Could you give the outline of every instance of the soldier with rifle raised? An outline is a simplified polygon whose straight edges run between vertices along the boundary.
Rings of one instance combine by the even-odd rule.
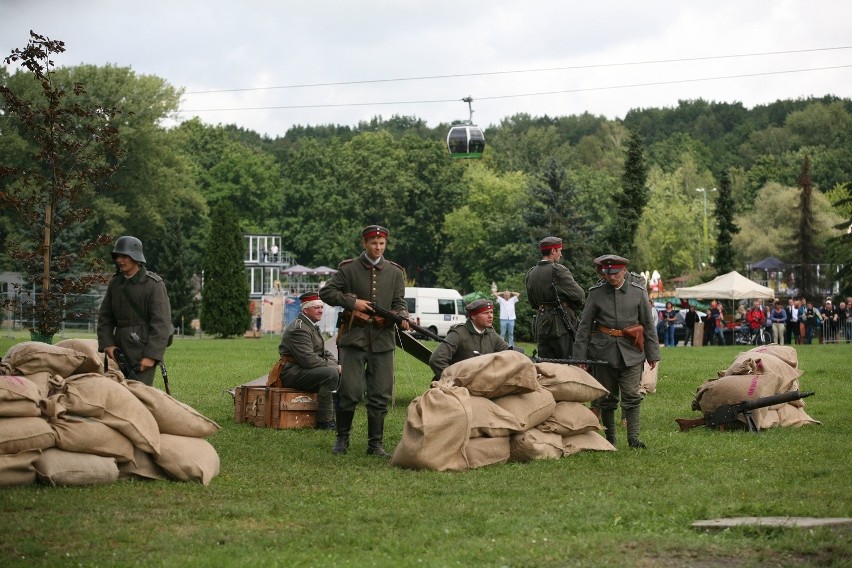
[[[573,344],[578,321],[576,313],[581,307],[585,297],[584,289],[576,283],[569,269],[558,262],[562,257],[563,243],[561,238],[550,236],[539,242],[542,259],[526,273],[525,282],[528,301],[534,310],[533,324],[538,356],[545,358],[562,359],[571,359],[573,354]]]
[[[596,367],[595,378],[611,393],[593,402],[593,407],[599,409],[607,440],[614,445],[616,440],[615,411],[620,402],[627,423],[628,443],[631,448],[646,448],[640,440],[640,404],[644,398],[639,389],[646,359],[653,370],[661,356],[655,326],[657,317],[652,312],[645,286],[628,277],[628,259],[611,254],[595,259],[596,269],[604,278],[590,289],[588,299],[583,311],[573,351],[579,357],[605,360],[607,364]]]
[[[477,299],[464,307],[469,319],[463,324],[459,324],[452,327],[447,334],[445,342],[440,343],[430,357],[429,364],[435,374],[435,380],[439,379],[444,370],[452,364],[475,356],[504,351],[512,348],[508,344],[493,328],[493,303],[486,299]]]

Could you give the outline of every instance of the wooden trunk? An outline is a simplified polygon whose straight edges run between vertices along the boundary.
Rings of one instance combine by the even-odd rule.
[[[264,386],[244,386],[237,387],[235,395],[235,412],[234,416],[235,422],[240,423],[247,422],[259,427],[269,427],[271,395],[270,397],[270,389]]]
[[[316,425],[317,411],[317,393],[303,392],[287,388],[269,388],[270,394],[270,410],[268,427],[279,429],[312,428]]]

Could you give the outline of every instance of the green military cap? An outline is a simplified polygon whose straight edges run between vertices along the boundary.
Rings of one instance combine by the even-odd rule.
[[[612,254],[608,254],[597,257],[593,260],[596,270],[600,273],[616,273],[628,266],[629,262],[627,258]]]
[[[465,306],[465,309],[468,315],[469,316],[473,316],[478,314],[489,310],[493,311],[493,303],[486,299],[478,299]]]
[[[542,252],[548,252],[555,248],[563,248],[563,242],[561,238],[552,236],[550,236],[543,239],[539,242],[539,247]]]

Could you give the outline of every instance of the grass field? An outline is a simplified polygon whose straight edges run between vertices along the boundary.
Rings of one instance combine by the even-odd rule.
[[[852,345],[812,345],[799,348],[802,389],[816,391],[805,409],[823,425],[769,430],[758,434],[697,429],[681,434],[673,419],[697,415],[689,409],[695,388],[727,365],[739,351],[738,347],[664,348],[657,393],[648,396],[643,405],[643,436],[649,450],[628,450],[624,431],[620,432],[617,452],[585,452],[559,460],[492,466],[464,473],[401,470],[366,454],[366,419],[362,406],[358,411],[349,455],[332,456],[333,432],[271,430],[233,423],[233,399],[224,390],[264,375],[277,356],[277,336],[256,339],[178,339],[167,354],[173,394],[223,426],[210,440],[221,456],[221,474],[208,486],[176,482],[123,481],[108,486],[57,488],[38,486],[0,489],[0,566],[509,566],[738,567],[753,566],[852,566],[852,529],[739,528],[707,533],[691,527],[693,521],[718,517],[761,516],[852,517],[850,458],[852,390],[850,380]],[[393,448],[401,436],[408,403],[427,388],[431,374],[426,366],[398,352],[396,400],[386,425],[386,447]],[[24,338],[0,338],[0,353]]]

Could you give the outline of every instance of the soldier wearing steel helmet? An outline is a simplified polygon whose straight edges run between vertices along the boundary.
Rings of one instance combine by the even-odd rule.
[[[644,398],[639,389],[646,359],[653,370],[660,358],[659,346],[655,328],[657,318],[652,311],[644,284],[628,275],[628,259],[610,253],[594,260],[596,269],[603,279],[591,287],[582,315],[574,345],[574,353],[579,358],[604,360],[608,364],[595,366],[595,377],[610,393],[593,402],[593,407],[599,409],[607,440],[615,444],[615,411],[620,402],[627,423],[628,443],[631,448],[646,448],[640,438],[640,404]]]
[[[110,281],[98,315],[97,333],[99,349],[114,361],[116,348],[121,349],[128,359],[130,364],[137,369],[137,378],[145,384],[153,385],[156,365],[164,359],[164,352],[170,342],[173,331],[170,306],[165,284],[160,276],[147,270],[141,240],[131,236],[123,236],[116,240],[112,253],[117,271]]]

